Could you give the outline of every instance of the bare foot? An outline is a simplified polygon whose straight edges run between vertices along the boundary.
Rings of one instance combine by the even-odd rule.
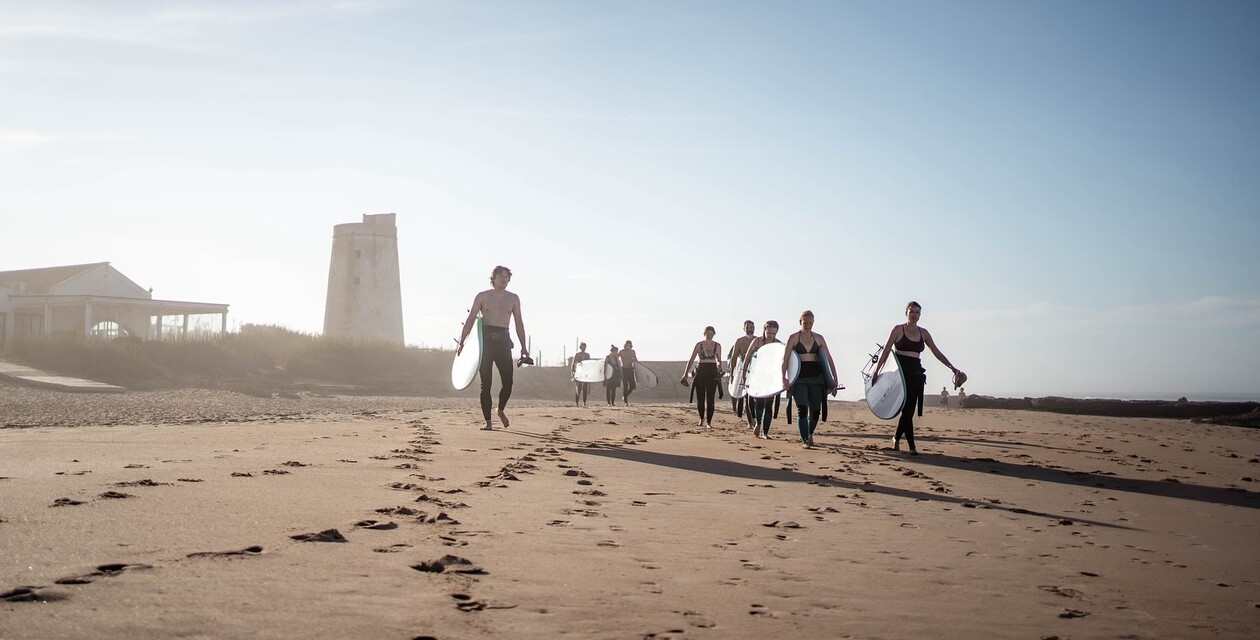
[[[497,414],[499,418],[502,423],[504,428],[509,428],[510,424],[509,420],[506,414],[502,410],[498,410]]]
[[[481,430],[493,430],[493,427],[491,422],[487,422],[484,427],[483,426]]]

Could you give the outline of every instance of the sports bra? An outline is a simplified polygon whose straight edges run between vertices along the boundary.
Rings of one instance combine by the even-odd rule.
[[[700,350],[699,359],[702,362],[707,360],[710,361],[717,361],[717,355],[716,351],[710,352],[705,351],[703,345]]]
[[[905,332],[905,328],[903,326],[903,336],[897,340],[894,344],[896,351],[905,352],[910,352],[923,353],[926,344],[922,338],[922,330],[920,330],[920,338],[917,342],[909,339]]]

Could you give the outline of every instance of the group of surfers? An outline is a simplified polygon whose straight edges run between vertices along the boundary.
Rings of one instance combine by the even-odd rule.
[[[619,387],[622,391],[622,403],[628,406],[628,398],[636,388],[635,369],[638,360],[631,340],[626,340],[621,350],[615,345],[610,345],[610,352],[604,359],[605,369],[611,368],[611,375],[606,376],[603,382],[606,394],[606,404],[613,407],[616,403],[616,392]],[[581,406],[587,406],[587,399],[591,382],[575,381],[575,405],[579,404],[579,395]],[[580,342],[579,351],[573,356],[572,365],[575,371],[578,363],[590,360],[591,356],[586,350],[587,346],[586,342]]]
[[[783,385],[796,405],[798,433],[805,448],[814,447],[813,435],[821,418],[825,413],[824,396],[836,394],[840,387],[834,374],[837,370],[824,336],[814,331],[815,315],[812,310],[804,310],[799,317],[800,330],[790,335],[786,341],[780,371]],[[951,364],[937,346],[930,332],[918,324],[923,309],[918,302],[910,301],[905,308],[906,321],[893,327],[871,375],[873,384],[892,352],[905,379],[906,393],[892,449],[899,451],[904,437],[910,454],[918,454],[914,436],[915,411],[922,417],[922,401],[926,379],[921,357],[925,348],[954,373],[956,385],[965,379],[965,374]],[[694,362],[695,368],[692,380],[700,426],[712,429],[715,396],[724,371],[737,372],[736,379],[746,379],[753,353],[767,343],[778,343],[779,323],[773,319],[764,323],[761,336],[754,336],[755,324],[750,320],[743,323],[744,333],[727,353],[725,362],[720,359],[721,345],[714,340],[717,331],[711,326],[704,328],[704,339],[695,344],[681,381],[685,386]],[[732,397],[732,409],[738,415],[746,418],[756,437],[769,439],[777,394],[762,398]],[[793,353],[800,359],[799,375],[793,381],[788,378],[789,363]]]
[[[480,370],[482,411],[486,430],[494,429],[491,419],[491,373],[497,367],[501,379],[497,415],[504,428],[510,425],[505,409],[512,390],[513,378],[512,343],[508,329],[512,319],[522,347],[517,366],[530,361],[518,295],[506,290],[513,272],[505,266],[495,266],[490,277],[492,288],[476,294],[455,352],[459,355],[479,313],[483,322],[483,349]],[[824,337],[813,330],[816,315],[807,309],[799,317],[800,330],[788,337],[781,366],[782,381],[797,409],[797,426],[803,446],[814,447],[813,434],[822,415],[825,395],[837,393],[836,368]],[[926,379],[921,357],[926,348],[953,373],[956,388],[967,377],[944,356],[927,329],[918,325],[923,307],[913,300],[905,306],[906,322],[894,325],[871,374],[873,384],[892,352],[905,380],[906,393],[892,449],[899,451],[904,436],[910,454],[917,454],[912,421],[916,412],[922,417],[922,401]],[[720,344],[713,340],[717,331],[711,326],[705,327],[703,340],[695,343],[680,383],[693,386],[700,426],[711,429],[715,398],[724,370],[733,372],[737,365],[745,378],[752,354],[765,343],[778,342],[778,321],[770,320],[763,325],[762,336],[754,336],[755,323],[745,320],[744,334],[722,360]],[[619,386],[625,405],[635,388],[634,367],[638,360],[629,339],[620,350],[613,344],[604,362],[615,370],[605,381],[607,404],[614,405]],[[773,401],[775,396],[760,398],[733,399],[735,413],[745,415],[757,438],[770,438],[769,429],[773,416]],[[788,380],[788,367],[792,352],[800,358],[800,371],[795,380]],[[585,406],[589,383],[578,383],[575,389],[575,405],[580,398]],[[584,342],[573,359],[575,364],[590,358]]]

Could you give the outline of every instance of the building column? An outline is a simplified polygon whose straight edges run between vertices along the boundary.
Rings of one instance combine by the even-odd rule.
[[[85,302],[84,311],[84,336],[90,336],[90,332],[93,324],[92,303],[90,299]]]
[[[221,334],[226,335],[227,329],[227,314],[228,313],[224,312],[220,314],[221,316]]]
[[[50,305],[46,304],[44,306],[43,335],[46,337],[51,335],[52,323],[52,309]]]
[[[186,339],[187,335],[189,320],[189,314],[185,313],[183,316],[183,322],[181,332],[181,339]]]

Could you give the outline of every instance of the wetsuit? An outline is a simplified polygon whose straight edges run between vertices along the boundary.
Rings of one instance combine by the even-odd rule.
[[[622,370],[619,359],[616,355],[610,355],[605,358],[605,364],[613,366],[613,372],[611,376],[605,380],[606,394],[606,401],[610,406],[615,404],[616,391],[621,384],[622,376]]]
[[[481,389],[480,400],[484,418],[490,423],[492,369],[497,367],[502,385],[499,394],[498,410],[503,412],[511,394],[513,383],[513,365],[512,352],[514,345],[509,336],[508,328],[484,324],[483,329],[483,351],[480,369]]]
[[[814,354],[816,359],[809,361],[802,360],[799,374],[792,387],[792,395],[796,405],[798,428],[802,441],[808,443],[819,421],[825,393],[825,379],[822,367],[823,363],[819,360],[820,348],[816,338],[813,345],[809,350],[799,341],[793,348],[799,355]]]
[[[705,352],[702,347],[699,357],[699,361],[696,367],[693,383],[699,417],[707,424],[711,423],[714,410],[715,396],[721,377],[717,362],[717,352]]]
[[[909,353],[922,354],[925,346],[921,332],[919,341],[910,340],[906,335],[903,326],[903,336],[894,343],[895,355],[906,385],[906,398],[902,408],[895,437],[895,443],[899,443],[904,435],[910,450],[916,450],[913,429],[913,420],[915,411],[922,416],[924,390],[926,383],[925,369],[922,367],[921,358],[902,354]]]
[[[628,404],[628,397],[637,387],[634,372],[634,362],[638,360],[632,350],[627,349],[622,351],[620,356],[622,364],[622,385],[623,403]],[[627,352],[629,352],[630,356],[626,356]]]

